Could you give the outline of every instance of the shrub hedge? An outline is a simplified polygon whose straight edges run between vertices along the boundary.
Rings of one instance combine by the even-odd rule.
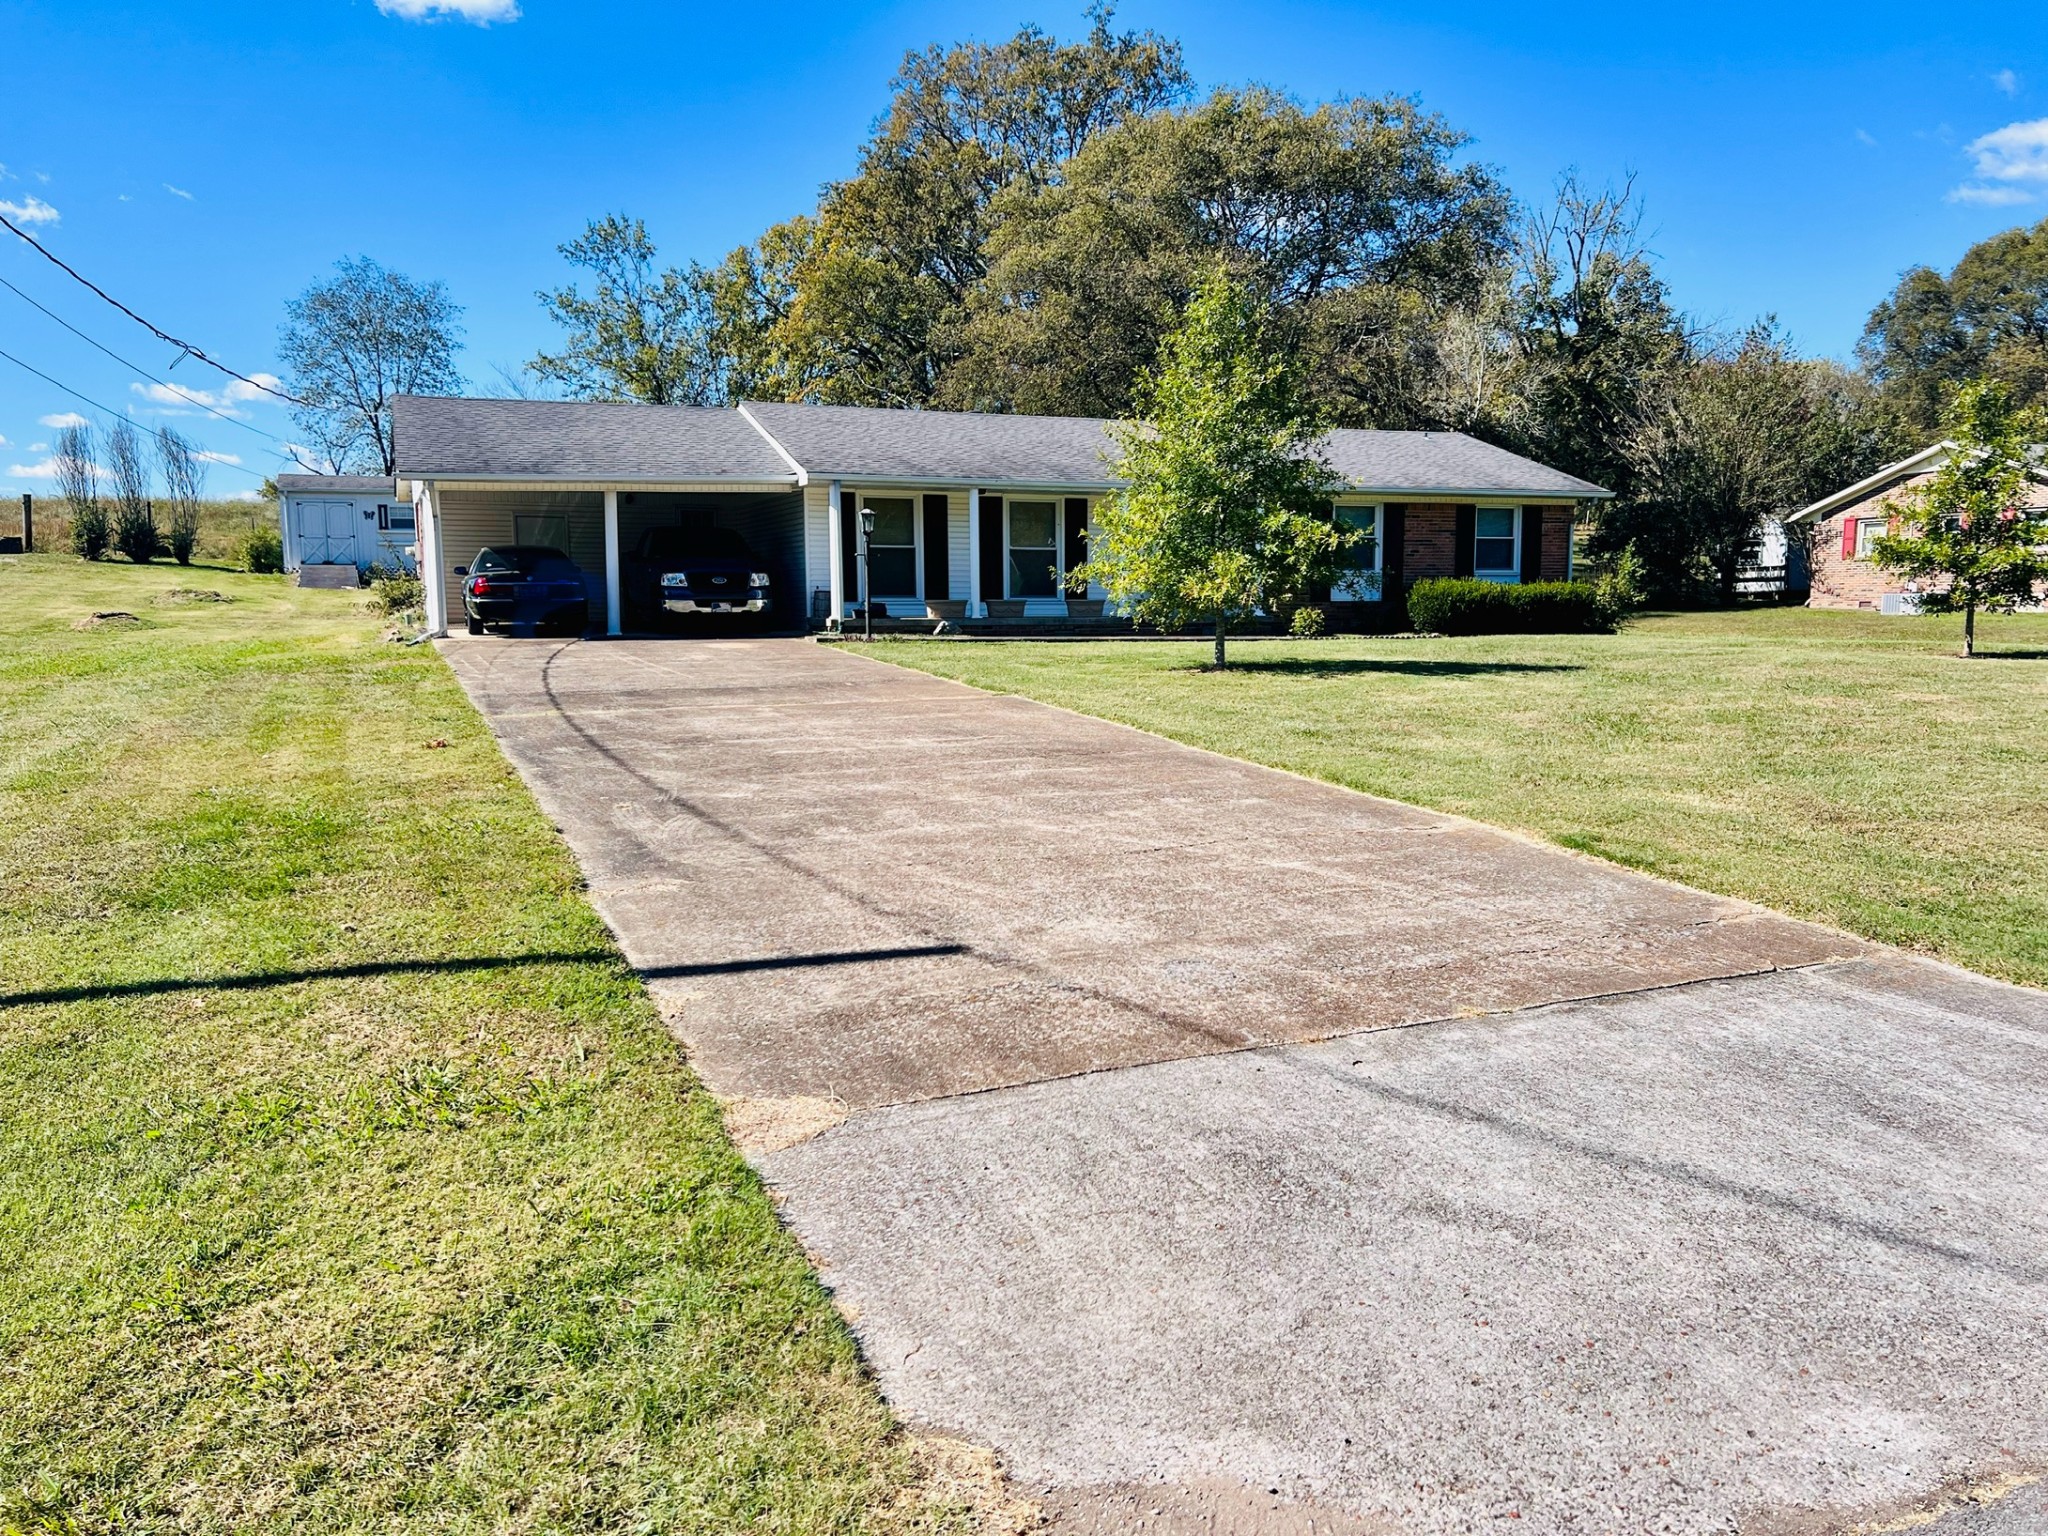
[[[1613,620],[1592,584],[1578,581],[1505,584],[1467,578],[1435,578],[1418,581],[1409,592],[1408,611],[1415,632],[1460,635],[1519,633],[1580,633],[1613,629]]]

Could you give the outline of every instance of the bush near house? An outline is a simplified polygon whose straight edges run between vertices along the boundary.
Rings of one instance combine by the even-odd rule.
[[[1417,582],[1409,594],[1408,610],[1412,628],[1419,633],[1461,636],[1521,633],[1582,633],[1613,628],[1593,584],[1582,582],[1546,582],[1512,585],[1467,578],[1434,578]]]
[[[274,527],[257,527],[243,537],[239,551],[239,563],[252,574],[277,574],[283,571],[283,549],[281,536]]]

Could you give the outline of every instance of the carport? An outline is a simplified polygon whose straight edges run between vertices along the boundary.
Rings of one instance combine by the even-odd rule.
[[[622,634],[632,599],[621,578],[624,559],[648,528],[702,522],[740,532],[768,570],[781,618],[800,623],[808,588],[800,474],[741,414],[726,410],[601,402],[548,402],[407,397],[394,410],[400,477],[411,482],[430,633],[446,633],[450,614],[461,614],[460,570],[491,543],[543,544],[561,548],[587,573],[592,609],[603,613],[606,634]]]

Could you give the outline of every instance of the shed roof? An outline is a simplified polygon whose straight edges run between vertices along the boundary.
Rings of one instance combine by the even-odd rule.
[[[279,474],[274,480],[281,493],[327,493],[339,495],[377,495],[392,497],[396,495],[396,486],[394,477],[359,475]]]

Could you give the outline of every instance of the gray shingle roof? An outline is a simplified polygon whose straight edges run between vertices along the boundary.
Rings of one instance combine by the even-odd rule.
[[[405,476],[643,481],[678,480],[790,481],[792,459],[811,477],[960,485],[1095,488],[1113,485],[1114,444],[1100,419],[944,412],[756,402],[738,410],[587,402],[404,398],[393,405],[400,473]],[[1343,430],[1331,433],[1325,448],[1333,467],[1357,489],[1394,495],[1598,497],[1600,488],[1498,447],[1458,433]]]
[[[295,493],[330,493],[340,495],[378,495],[393,497],[396,493],[395,478],[369,475],[278,474],[274,479],[280,491]]]
[[[597,478],[627,481],[794,481],[791,468],[739,413],[729,409],[602,402],[400,397],[392,404],[398,467],[401,476],[562,479]]]
[[[986,485],[1107,486],[1114,481],[1106,460],[1116,452],[1101,419],[987,414],[759,402],[748,402],[745,409],[813,477],[946,481]]]
[[[1358,490],[1400,492],[1410,495],[1432,492],[1525,494],[1565,497],[1604,497],[1604,489],[1512,452],[1461,433],[1340,429],[1330,434],[1324,449],[1332,467]]]
[[[1087,487],[1116,483],[1109,465],[1117,452],[1104,420],[748,402],[746,410],[814,477]],[[1339,429],[1326,438],[1325,452],[1334,469],[1362,491],[1598,497],[1602,489],[1507,450],[1458,433]]]

